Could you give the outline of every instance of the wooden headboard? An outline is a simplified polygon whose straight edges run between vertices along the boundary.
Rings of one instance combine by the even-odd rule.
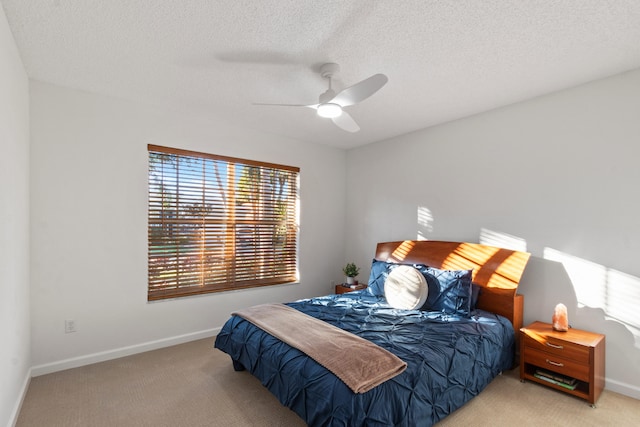
[[[462,270],[473,269],[473,282],[483,288],[479,297],[477,307],[481,309],[499,314],[509,319],[513,326],[517,336],[523,320],[523,297],[516,292],[522,274],[530,256],[530,253],[472,243],[460,242],[432,241],[403,241],[378,243],[376,250],[375,260],[409,264],[423,264],[436,268],[450,270]]]

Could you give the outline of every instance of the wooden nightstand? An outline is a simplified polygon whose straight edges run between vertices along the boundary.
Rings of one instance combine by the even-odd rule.
[[[335,293],[337,294],[341,294],[365,289],[367,288],[367,284],[365,284],[351,285],[355,287],[350,287],[347,285],[340,284],[335,286]]]
[[[605,379],[605,339],[604,335],[571,328],[566,332],[553,331],[552,325],[544,322],[535,322],[520,330],[520,377],[522,381],[527,380],[539,383],[586,400],[594,407],[604,387]],[[571,389],[572,385],[566,385],[575,379],[575,388]],[[545,373],[550,375],[539,375]]]

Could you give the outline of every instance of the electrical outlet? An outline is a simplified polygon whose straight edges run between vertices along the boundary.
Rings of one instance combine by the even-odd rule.
[[[76,332],[76,324],[75,320],[71,319],[67,319],[69,320],[65,320],[65,333],[69,333]]]
[[[331,280],[330,283],[330,290],[333,292],[335,290],[336,282],[333,280]]]

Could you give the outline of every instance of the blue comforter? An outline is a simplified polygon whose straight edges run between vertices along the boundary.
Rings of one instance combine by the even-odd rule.
[[[233,315],[225,324],[215,340],[215,347],[230,355],[236,369],[246,368],[285,405],[294,411],[311,426],[430,426],[461,406],[485,388],[498,373],[512,367],[514,354],[514,332],[511,323],[503,317],[483,311],[474,311],[471,318],[467,318],[415,310],[400,310],[389,307],[383,298],[360,292],[332,295],[287,303],[291,307],[369,340],[397,355],[408,364],[406,371],[364,394],[354,394],[341,380],[301,352],[278,340],[242,318]]]

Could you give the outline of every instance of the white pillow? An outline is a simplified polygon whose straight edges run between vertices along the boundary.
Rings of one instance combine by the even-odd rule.
[[[400,309],[417,309],[423,306],[426,301],[428,294],[428,286],[425,277],[416,269],[410,266],[403,265],[397,267],[390,272],[384,284],[384,291],[386,300],[392,307]]]

